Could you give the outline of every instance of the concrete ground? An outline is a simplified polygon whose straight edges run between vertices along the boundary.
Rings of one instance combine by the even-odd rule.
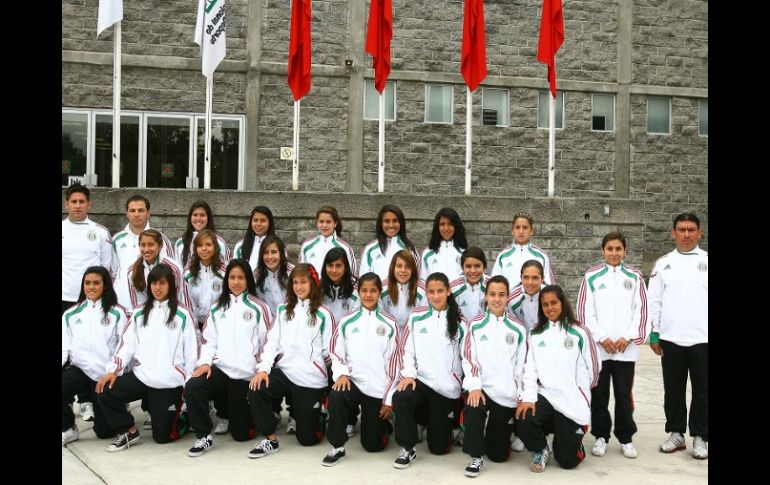
[[[348,442],[347,455],[338,465],[328,468],[321,465],[321,460],[331,447],[326,441],[314,447],[301,447],[294,437],[279,432],[280,452],[258,460],[246,457],[254,442],[235,443],[229,435],[215,436],[214,448],[197,458],[189,458],[186,453],[196,439],[191,432],[177,442],[161,445],[153,442],[149,431],[140,430],[141,440],[134,446],[120,453],[108,453],[105,449],[111,440],[99,440],[91,430],[92,425],[78,420],[80,439],[62,448],[62,483],[83,485],[100,484],[165,484],[182,483],[186,485],[223,483],[252,485],[261,480],[282,484],[306,483],[343,485],[348,484],[451,484],[470,483],[463,473],[469,458],[456,446],[445,456],[430,455],[424,442],[417,446],[418,458],[409,469],[399,470],[391,467],[399,449],[393,440],[383,453],[367,453],[362,449],[357,436]],[[662,374],[658,357],[646,346],[637,364],[634,393],[636,406],[635,419],[639,429],[633,440],[640,454],[635,460],[622,457],[617,439],[611,438],[606,457],[596,458],[589,453],[595,439],[589,433],[584,443],[588,456],[575,470],[562,470],[552,458],[542,475],[529,471],[530,452],[514,453],[507,463],[494,463],[487,460],[478,480],[493,484],[511,483],[512,478],[519,485],[548,482],[552,485],[596,482],[600,480],[621,485],[688,484],[706,484],[708,480],[708,460],[696,460],[691,455],[692,439],[687,436],[687,451],[670,454],[659,453],[658,446],[665,438],[664,426]],[[136,401],[132,407],[138,424],[143,421],[144,416]]]

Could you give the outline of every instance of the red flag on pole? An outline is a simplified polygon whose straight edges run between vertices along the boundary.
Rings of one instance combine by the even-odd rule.
[[[485,40],[485,30],[483,10],[483,0],[465,0],[465,4],[463,34],[461,57],[461,73],[470,91],[474,91],[487,75],[487,70]]]
[[[369,19],[365,49],[373,58],[373,66],[375,73],[375,88],[382,94],[386,86],[386,82],[391,69],[391,52],[390,45],[392,37],[392,26],[393,22],[392,7],[392,0],[372,0],[370,6]]]
[[[548,79],[552,96],[556,98],[556,80],[555,57],[556,53],[564,42],[564,31],[562,5],[561,0],[543,0],[543,5],[537,55],[537,59],[548,66]]]
[[[292,0],[289,47],[288,62],[288,83],[295,101],[299,100],[309,92],[311,84],[311,4],[310,0]]]

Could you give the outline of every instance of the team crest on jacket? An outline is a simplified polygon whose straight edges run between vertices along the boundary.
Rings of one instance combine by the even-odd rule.
[[[632,286],[632,282],[629,280],[625,280],[623,284],[624,288],[627,290],[631,290],[633,285]]]
[[[571,338],[567,337],[564,341],[564,346],[566,349],[570,349],[573,347],[574,343],[574,342]]]
[[[514,342],[514,337],[513,333],[509,333],[505,335],[505,340],[508,345],[512,345]]]
[[[708,265],[705,261],[701,261],[698,265],[698,270],[702,272],[707,272],[708,270]]]
[[[90,241],[95,241],[97,238],[96,232],[92,230],[87,233],[87,237],[89,240]]]
[[[221,291],[221,284],[218,282],[216,281],[212,283],[212,290],[216,292]]]
[[[386,332],[385,327],[381,325],[376,329],[376,332],[378,336],[384,336]]]
[[[246,310],[243,314],[243,318],[245,321],[249,321],[253,318],[253,314],[250,310]]]

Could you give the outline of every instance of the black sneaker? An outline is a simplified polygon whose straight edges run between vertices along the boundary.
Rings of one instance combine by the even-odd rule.
[[[324,457],[322,461],[322,465],[329,467],[337,464],[342,458],[346,456],[345,447],[334,448],[334,446],[331,451]]]
[[[398,456],[394,462],[393,465],[394,468],[405,469],[409,467],[414,460],[416,460],[416,450],[413,448],[407,451],[405,448],[401,448]]]
[[[279,451],[279,444],[278,440],[271,440],[266,438],[257,444],[255,446],[248,454],[248,458],[261,458],[265,456]]]
[[[197,440],[193,446],[193,447],[188,450],[187,455],[191,457],[196,457],[201,455],[205,452],[211,449],[213,445],[213,440],[210,434],[208,436],[202,437]]]
[[[483,460],[480,458],[472,457],[469,463],[465,469],[465,475],[469,477],[477,477],[480,473],[483,466]]]
[[[133,432],[129,432],[118,434],[115,440],[107,448],[107,452],[117,452],[122,451],[128,448],[139,440],[139,433],[137,429]]]

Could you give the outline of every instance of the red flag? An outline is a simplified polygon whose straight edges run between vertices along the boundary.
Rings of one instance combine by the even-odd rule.
[[[390,45],[392,37],[392,26],[393,22],[392,9],[392,0],[372,0],[370,6],[369,19],[365,49],[373,58],[373,66],[375,73],[375,88],[382,94],[386,86],[386,82],[391,69],[391,52]]]
[[[562,45],[564,40],[564,31],[562,5],[561,0],[543,0],[543,5],[537,55],[537,59],[548,66],[548,79],[552,96],[556,98],[556,80],[555,57],[556,53]]]
[[[474,91],[487,75],[484,16],[483,13],[483,0],[465,0],[465,4],[463,34],[461,57],[461,73],[470,91]]]
[[[299,100],[309,92],[311,84],[311,0],[292,0],[289,47],[288,64],[288,83],[293,95],[294,101]]]

